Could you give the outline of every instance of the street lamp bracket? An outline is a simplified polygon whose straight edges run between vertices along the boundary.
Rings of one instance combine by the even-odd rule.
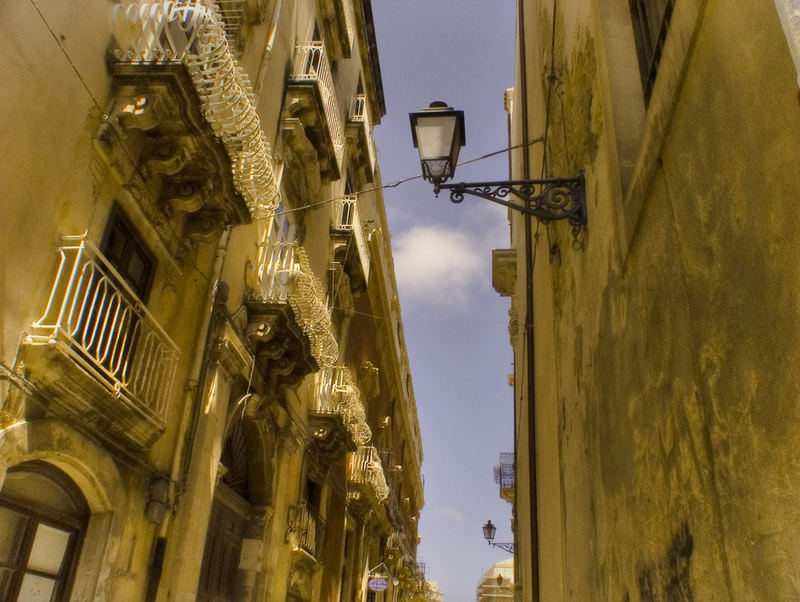
[[[566,219],[571,225],[576,235],[587,222],[584,175],[580,175],[574,178],[559,178],[528,180],[518,180],[443,184],[434,182],[434,193],[438,196],[441,190],[449,190],[451,203],[461,203],[466,195],[476,196],[536,218],[545,223]],[[514,202],[510,199],[518,199],[523,202]]]

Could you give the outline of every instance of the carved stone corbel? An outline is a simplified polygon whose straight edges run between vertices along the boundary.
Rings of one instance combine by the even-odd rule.
[[[321,168],[318,153],[313,143],[308,137],[304,125],[299,118],[287,117],[282,120],[281,128],[284,147],[283,160],[291,168],[284,170],[284,185],[291,198],[300,198],[312,203],[320,200],[322,183],[320,175]]]
[[[151,98],[143,94],[132,96],[121,96],[117,98],[109,115],[118,122],[123,130],[138,129],[136,130],[149,131],[156,127],[162,119],[160,112],[155,109],[155,104]]]
[[[305,376],[319,369],[316,361],[311,354],[309,341],[295,320],[293,311],[287,303],[274,303],[255,301],[247,301],[248,315],[248,323],[246,337],[255,355],[257,365],[266,382],[274,388],[297,385]]]
[[[365,361],[359,368],[358,373],[358,378],[359,388],[365,400],[370,401],[376,398],[380,392],[380,386],[379,369],[369,361]]]
[[[148,174],[159,174],[174,175],[181,171],[189,162],[196,149],[189,136],[160,136],[149,139],[143,151],[143,162]]]

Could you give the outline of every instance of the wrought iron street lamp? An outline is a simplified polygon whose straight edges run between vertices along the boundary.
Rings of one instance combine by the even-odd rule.
[[[435,101],[428,108],[409,115],[414,146],[419,152],[423,178],[433,184],[436,196],[443,189],[450,191],[450,200],[455,203],[461,203],[466,195],[476,196],[535,217],[545,223],[560,220],[568,220],[576,233],[587,224],[584,178],[582,174],[576,177],[527,180],[510,180],[445,184],[454,174],[460,149],[465,143],[464,119],[463,111],[457,111],[442,101]],[[522,202],[515,202],[509,199],[517,199]]]
[[[418,149],[421,159],[423,179],[433,182],[437,194],[442,183],[453,177],[460,149],[465,143],[464,113],[450,108],[443,101],[434,101],[428,108],[409,115],[411,122],[414,147]]]
[[[482,528],[484,536],[490,546],[499,548],[509,553],[514,554],[515,550],[514,542],[509,542],[495,543],[492,541],[495,537],[496,531],[496,526],[489,519],[486,524],[484,524]]]

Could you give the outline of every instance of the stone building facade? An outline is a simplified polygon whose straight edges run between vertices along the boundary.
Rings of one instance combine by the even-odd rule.
[[[423,502],[421,441],[397,294],[372,128],[386,111],[369,0],[271,0],[61,1],[5,2],[0,9],[2,88],[0,95],[2,246],[0,308],[0,598],[7,600],[410,600],[423,588],[416,559],[417,521]],[[369,592],[368,579],[383,576],[388,590]]]
[[[800,272],[798,268],[800,110],[794,56],[799,56],[800,8],[795,1],[674,0],[524,0],[519,3],[518,54],[515,85],[506,95],[511,131],[513,178],[584,177],[588,224],[577,232],[567,223],[529,221],[512,211],[510,248],[494,252],[495,288],[511,298],[509,331],[515,357],[515,524],[518,600],[791,600],[800,598],[798,493],[800,357]]]
[[[476,588],[476,598],[477,602],[501,602],[514,600],[514,559],[510,558],[505,560],[498,562],[485,572]]]

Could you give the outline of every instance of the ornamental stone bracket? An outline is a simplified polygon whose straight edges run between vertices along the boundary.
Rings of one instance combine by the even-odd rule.
[[[345,133],[347,149],[347,156],[349,159],[350,174],[354,176],[359,187],[374,182],[374,168],[370,151],[371,139],[371,135],[368,131],[368,127],[365,122],[349,120],[346,126]]]
[[[370,514],[382,527],[385,531],[390,532],[393,526],[386,507],[376,496],[374,488],[369,483],[360,483],[348,482],[347,487],[347,510],[355,517],[362,519]]]
[[[380,373],[379,368],[369,361],[365,361],[359,368],[358,373],[358,383],[364,399],[369,402],[375,399],[380,394]]]
[[[110,107],[96,138],[95,148],[101,159],[138,201],[142,210],[159,233],[168,249],[175,249],[175,232],[181,233],[188,239],[219,234],[226,225],[245,223],[250,219],[248,208],[234,188],[230,161],[226,150],[202,115],[200,99],[184,66],[135,64],[117,62],[111,64],[112,90]],[[101,168],[97,176],[102,180],[108,178]]]
[[[289,82],[284,111],[284,123],[299,123],[302,127],[302,132],[315,151],[317,162],[316,168],[323,180],[332,181],[339,179],[339,167],[321,94],[316,80],[294,80]],[[294,133],[299,133],[295,124],[291,128]],[[296,142],[296,140],[284,140],[288,142]],[[312,165],[308,165],[306,169],[312,169]]]
[[[338,265],[347,277],[346,281],[349,291],[349,300],[347,295],[343,295],[340,286],[344,281],[341,276],[341,272],[334,274],[329,272],[329,276],[337,279],[332,283],[338,293],[344,301],[352,304],[352,294],[358,295],[367,289],[367,282],[353,231],[337,230],[331,229],[331,235],[332,255],[334,263]]]
[[[302,121],[298,118],[285,117],[282,122],[281,127],[283,146],[283,154],[282,158],[287,168],[283,172],[283,180],[282,185],[287,193],[287,197],[291,199],[303,199],[308,203],[320,202],[322,185],[320,160],[316,148],[307,135],[306,129]]]
[[[292,562],[289,575],[288,584],[288,592],[294,596],[286,599],[311,600],[313,579],[316,572],[320,569],[322,565],[310,555],[299,549],[298,553],[292,554]]]
[[[218,361],[225,371],[231,376],[241,375],[245,377],[249,374],[251,369],[253,360],[243,343],[238,334],[230,324],[226,322],[222,328],[222,331],[215,341],[211,354],[212,360]]]
[[[492,286],[499,295],[506,297],[513,296],[516,284],[517,254],[516,249],[494,249],[492,252]]]
[[[254,353],[256,365],[268,386],[276,391],[284,387],[293,387],[299,384],[305,376],[317,371],[319,367],[311,352],[309,340],[296,321],[294,313],[288,303],[251,300],[246,303],[248,318],[246,337]]]
[[[307,447],[307,453],[312,459],[309,465],[316,480],[322,482],[326,480],[331,467],[340,463],[348,452],[355,451],[357,447],[347,427],[344,423],[340,415],[312,415],[309,419],[309,427],[312,437]]]

